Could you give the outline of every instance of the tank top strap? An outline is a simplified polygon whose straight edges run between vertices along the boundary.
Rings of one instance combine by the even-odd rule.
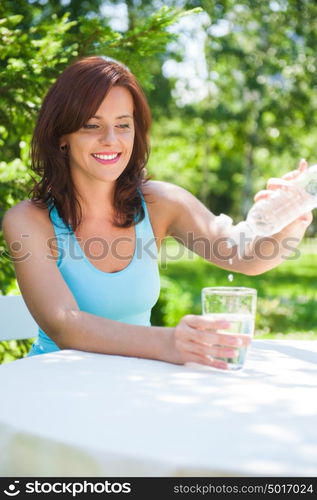
[[[67,234],[72,232],[72,230],[70,226],[65,224],[63,220],[60,216],[56,207],[53,203],[49,203],[48,205],[49,215],[52,222],[53,223],[56,235],[59,234]]]
[[[140,224],[142,233],[141,232],[141,236],[143,241],[143,246],[146,246],[149,252],[152,257],[157,259],[158,252],[156,240],[153,229],[150,219],[146,203],[142,192],[139,190],[145,215],[144,218]]]
[[[53,226],[56,240],[56,244],[58,252],[58,258],[57,263],[58,267],[60,267],[65,256],[68,255],[71,249],[71,236],[73,232],[70,226],[66,225],[63,220],[58,213],[56,206],[52,202],[48,204],[49,215]]]

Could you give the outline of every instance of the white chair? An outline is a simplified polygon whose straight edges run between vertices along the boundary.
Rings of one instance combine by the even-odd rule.
[[[36,337],[38,330],[38,326],[29,311],[21,295],[13,296],[8,295],[6,296],[0,295],[0,341],[24,339]]]

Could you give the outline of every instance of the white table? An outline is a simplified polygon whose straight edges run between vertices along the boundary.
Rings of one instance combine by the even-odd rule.
[[[245,369],[239,372],[222,372],[198,365],[179,366],[150,360],[87,353],[71,350],[28,358],[0,366],[0,476],[78,476],[136,477],[142,476],[317,476],[317,341],[263,341],[255,340],[251,346]]]

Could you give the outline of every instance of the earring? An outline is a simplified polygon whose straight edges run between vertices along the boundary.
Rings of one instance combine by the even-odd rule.
[[[65,144],[66,145],[62,145],[61,144],[60,149],[62,152],[66,152],[67,150],[67,145]]]

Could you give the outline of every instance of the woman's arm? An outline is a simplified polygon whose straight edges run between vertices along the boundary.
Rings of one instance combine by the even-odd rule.
[[[301,217],[273,236],[269,237],[256,238],[247,248],[244,254],[240,256],[237,247],[229,247],[226,240],[230,237],[233,226],[223,224],[223,220],[212,213],[195,197],[183,188],[175,185],[165,183],[165,196],[169,199],[166,204],[169,208],[170,223],[168,233],[185,246],[205,259],[224,269],[250,275],[260,274],[275,267],[293,254],[303,237],[307,228],[313,219],[311,213]],[[268,185],[268,190],[259,193],[258,199],[269,195],[269,190],[278,188],[278,182],[276,178],[274,185]],[[288,180],[296,175],[295,171],[283,177]]]
[[[235,347],[246,340],[241,337],[217,332],[219,328],[225,328],[224,322],[216,322],[198,315],[187,315],[174,328],[130,325],[80,311],[73,296],[56,265],[56,259],[53,259],[48,243],[55,236],[46,211],[35,208],[31,202],[22,202],[6,212],[3,222],[3,231],[15,268],[17,280],[24,299],[37,324],[46,332],[61,349],[73,349],[99,353],[123,355],[154,359],[180,364],[187,362],[195,362],[220,367],[225,363],[213,359],[212,356],[232,357],[236,356]]]

